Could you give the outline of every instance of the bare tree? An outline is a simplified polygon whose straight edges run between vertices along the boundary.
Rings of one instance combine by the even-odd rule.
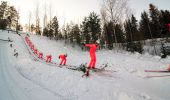
[[[44,8],[44,12],[43,25],[43,30],[47,25],[47,14],[46,10],[47,12],[46,4],[45,2]],[[42,34],[43,36],[43,31]]]
[[[28,26],[28,31],[31,32],[31,23],[32,15],[30,11],[29,15],[29,19]]]
[[[35,14],[36,26],[36,31],[35,29],[36,34],[41,35],[40,28],[40,24],[39,11],[39,3],[37,1]]]
[[[103,0],[103,4],[102,6],[103,12],[107,13],[106,14],[106,17],[105,18],[109,19],[107,20],[113,22],[114,26],[119,23],[122,23],[122,19],[123,21],[125,17],[125,12],[128,7],[128,0]],[[117,37],[115,32],[115,28],[114,29],[114,33],[115,41],[117,44]]]

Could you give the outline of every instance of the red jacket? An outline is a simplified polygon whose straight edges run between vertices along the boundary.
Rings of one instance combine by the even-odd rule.
[[[170,31],[170,23],[166,25],[168,26],[168,29],[169,33]]]
[[[86,44],[84,45],[90,48],[90,54],[95,54],[96,50],[98,47],[98,45],[96,44]]]
[[[66,55],[62,54],[58,56],[60,57],[58,58],[65,59],[66,59]]]

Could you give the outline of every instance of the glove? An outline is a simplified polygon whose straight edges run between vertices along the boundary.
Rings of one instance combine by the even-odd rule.
[[[82,43],[83,46],[85,46],[85,43]]]

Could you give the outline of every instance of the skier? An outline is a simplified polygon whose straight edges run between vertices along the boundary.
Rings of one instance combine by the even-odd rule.
[[[18,56],[18,51],[17,53],[16,49],[14,49],[14,57],[15,55],[17,59]]]
[[[168,32],[170,32],[170,22],[168,25],[167,23],[168,28]]]
[[[34,49],[34,45],[32,43],[31,48],[33,51]]]
[[[88,66],[88,69],[92,69],[90,68],[95,69],[96,61],[96,50],[99,46],[99,42],[97,41],[93,42],[95,43],[89,44],[85,44],[85,46],[90,48],[90,58],[91,58],[90,62]]]
[[[63,64],[64,65],[66,65],[67,58],[66,60],[67,54],[60,54],[59,56],[59,60],[61,58],[60,66],[61,65]]]
[[[41,52],[39,52],[39,57],[37,57],[42,59],[43,57],[43,53]]]
[[[10,45],[11,49],[13,45],[11,43]]]
[[[169,72],[170,70],[170,65],[169,63],[168,70]]]
[[[97,41],[93,42],[95,43],[89,44],[88,44],[83,45],[90,48],[90,57],[91,59],[87,69],[86,70],[84,75],[83,76],[85,75],[88,76],[89,76],[89,70],[91,69],[95,69],[96,61],[96,50],[99,46],[99,42]]]
[[[34,54],[37,54],[38,56],[38,49],[34,49]]]
[[[46,58],[46,62],[51,62],[52,58],[52,56],[51,55],[47,55]]]

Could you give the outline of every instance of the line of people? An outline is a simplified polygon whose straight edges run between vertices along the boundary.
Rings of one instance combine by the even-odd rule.
[[[39,59],[43,59],[43,53],[39,51],[31,41],[28,36],[27,34],[25,37],[25,40],[27,44],[30,48],[32,51],[33,49],[34,54],[38,56]],[[60,54],[59,57],[59,59],[61,59],[60,65],[66,65],[67,60],[66,57],[67,59],[67,54]],[[50,54],[48,55],[46,55],[46,60],[45,58],[46,62],[52,62],[52,55]]]
[[[89,44],[85,44],[83,45],[90,48],[90,58],[91,58],[90,62],[88,66],[88,69],[94,69],[96,65],[96,50],[99,46],[99,42],[97,41],[92,42],[94,43]],[[34,54],[38,55],[38,58],[43,59],[43,53],[38,51],[38,50],[31,41],[27,35],[25,36],[25,40],[28,45],[31,49],[32,51],[33,49]],[[60,63],[60,65],[66,65],[67,60],[66,57],[67,59],[67,54],[60,54],[58,58],[61,60]],[[50,54],[46,56],[46,62],[52,62],[52,54],[51,56]]]

